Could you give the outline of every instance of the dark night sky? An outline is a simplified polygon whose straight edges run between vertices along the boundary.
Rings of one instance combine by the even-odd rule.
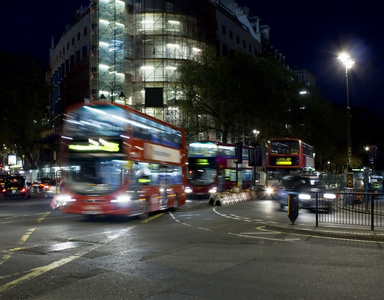
[[[40,60],[43,64],[48,64],[49,56],[49,50],[53,36],[56,44],[65,30],[66,25],[70,22],[72,15],[82,6],[87,7],[89,0],[22,0],[16,1],[0,0],[0,10],[2,14],[0,21],[0,30],[1,34],[0,43],[0,47],[10,52],[19,53],[30,52]]]
[[[317,77],[317,83],[322,95],[331,102],[346,104],[345,69],[337,59],[338,53],[342,50],[348,50],[356,63],[349,73],[349,80],[350,102],[351,106],[362,105],[379,112],[384,112],[384,49],[382,16],[384,11],[384,2],[380,0],[352,0],[348,1],[328,0],[237,0],[240,6],[247,5],[251,10],[251,14],[261,17],[261,24],[271,26],[271,44],[286,57],[286,62],[293,67],[307,69]],[[0,23],[0,47],[13,52],[31,52],[39,58],[43,63],[47,64],[52,35],[56,44],[71,16],[81,5],[86,6],[89,0],[24,0],[14,1],[0,0],[0,9],[3,13]]]
[[[350,106],[361,105],[381,113],[384,112],[384,41],[382,17],[384,9],[384,2],[373,0],[352,0],[348,1],[330,0],[237,0],[240,6],[247,5],[251,10],[252,14],[261,18],[261,24],[268,25],[271,29],[270,37],[272,45],[286,57],[286,62],[293,67],[306,69],[316,76],[319,89],[324,98],[333,103],[347,104],[345,73],[345,68],[337,59],[338,53],[347,49],[356,64],[348,71],[350,99]]]

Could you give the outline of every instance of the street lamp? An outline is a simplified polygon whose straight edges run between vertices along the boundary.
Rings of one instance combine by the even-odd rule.
[[[117,94],[115,93],[117,89],[121,91],[119,95],[118,96],[120,100],[124,100],[125,99],[125,95],[124,95],[122,87],[119,85],[115,85],[111,86],[107,85],[108,86],[103,87],[102,91],[104,91],[107,89],[108,89],[112,92],[110,92],[111,100],[112,104],[114,101],[114,99]],[[99,99],[103,101],[107,99],[103,92],[102,92]]]
[[[351,59],[349,54],[347,53],[341,53],[338,57],[339,60],[345,65],[346,85],[347,106],[347,155],[348,161],[347,159],[348,167],[348,171],[349,171],[351,164],[352,150],[351,152],[351,134],[350,117],[351,119],[349,100],[349,94],[348,73],[348,69],[350,69],[355,62]]]
[[[259,179],[257,175],[257,170],[256,172],[257,164],[258,148],[259,148],[257,142],[257,136],[261,132],[255,129],[254,128],[253,133],[255,136],[254,148],[252,149],[253,151],[251,152],[253,156],[254,170],[253,171],[253,184],[251,185],[255,185],[256,181]]]
[[[255,142],[257,142],[257,137],[260,132],[261,131],[259,131],[255,129],[254,128],[253,132],[255,136]]]

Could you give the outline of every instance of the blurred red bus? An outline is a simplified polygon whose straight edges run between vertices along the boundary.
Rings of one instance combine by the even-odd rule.
[[[282,174],[286,174],[290,172],[298,172],[302,173],[309,172],[314,170],[314,156],[315,158],[314,148],[310,145],[304,142],[299,139],[289,138],[275,138],[277,139],[272,139],[268,142],[267,157],[267,166],[268,170],[274,172]]]
[[[186,181],[186,157],[185,134],[183,130],[172,125],[142,113],[129,107],[105,102],[90,102],[89,104],[75,105],[68,109],[65,116],[60,154],[60,158],[64,166],[61,174],[66,185],[53,199],[51,205],[52,209],[59,208],[66,213],[89,215],[145,215],[149,212],[171,208],[175,208],[185,203],[186,197],[184,189]]]
[[[237,185],[236,180],[235,145],[209,141],[192,142],[188,148],[188,185],[186,189],[187,194],[194,196],[208,196],[212,193],[221,192],[231,188]],[[251,187],[254,167],[249,166],[249,149],[252,147],[242,146],[242,163],[238,165],[238,178],[239,186],[244,189]]]

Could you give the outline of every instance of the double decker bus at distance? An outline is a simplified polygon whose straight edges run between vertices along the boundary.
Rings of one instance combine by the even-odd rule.
[[[208,196],[212,193],[221,192],[231,188],[237,185],[236,178],[235,145],[209,141],[193,142],[188,146],[188,185],[186,189],[186,193],[192,196]],[[243,145],[242,150],[242,163],[237,165],[238,171],[238,178],[239,186],[244,189],[252,186],[253,167],[249,166],[249,147]]]
[[[314,171],[314,148],[310,145],[304,142],[299,139],[287,138],[277,138],[275,139],[271,139],[268,143],[267,156],[267,167],[270,172],[277,173],[281,175],[287,174],[291,172],[299,172]]]
[[[65,213],[92,215],[147,215],[148,212],[177,207],[184,204],[186,200],[186,195],[184,190],[186,181],[186,149],[185,134],[183,130],[128,107],[117,104],[102,102],[91,102],[86,104],[72,106],[67,110],[64,122],[60,159],[63,164],[61,171],[65,184],[64,189],[53,198],[51,205],[53,209],[59,208]]]

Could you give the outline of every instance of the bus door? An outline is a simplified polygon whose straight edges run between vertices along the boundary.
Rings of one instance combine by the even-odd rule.
[[[143,203],[140,203],[143,201],[140,201],[141,195],[144,191],[150,184],[150,180],[149,176],[145,175],[141,172],[140,167],[138,163],[137,163],[133,165],[133,169],[128,171],[127,173],[122,174],[122,176],[128,176],[129,180],[129,191],[131,196],[132,202],[131,200],[133,214],[141,212]]]
[[[171,170],[166,165],[162,165],[161,167],[160,165],[160,188],[161,200],[160,204],[161,208],[166,208],[168,205],[168,195],[170,180],[170,172]]]

